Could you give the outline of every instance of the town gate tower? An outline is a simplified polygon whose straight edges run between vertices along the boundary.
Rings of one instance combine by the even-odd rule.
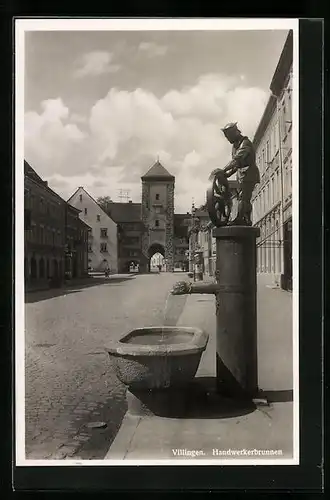
[[[166,271],[170,272],[174,272],[174,197],[175,177],[168,172],[158,160],[155,164],[150,168],[146,174],[141,177],[142,185],[142,203],[141,207],[142,213],[142,220],[144,227],[142,238],[142,252],[146,270],[150,270],[150,259],[154,254],[159,252],[164,256],[166,264]]]

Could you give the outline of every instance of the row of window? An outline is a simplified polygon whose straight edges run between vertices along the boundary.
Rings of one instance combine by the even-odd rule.
[[[101,219],[99,218],[101,217],[100,214],[97,214],[96,219],[97,222],[100,222]],[[85,206],[84,211],[84,215],[88,215],[88,210]]]
[[[108,244],[105,242],[101,242],[100,245],[100,252],[103,253],[109,253],[108,250]],[[91,243],[89,243],[88,246],[88,252],[93,252],[93,247]]]
[[[279,149],[279,137],[278,122],[276,122],[273,128],[269,133],[268,138],[264,146],[259,153],[259,155],[257,150],[257,164],[260,170],[261,176],[267,168],[269,163],[271,163],[273,159],[276,155]]]
[[[26,231],[26,240],[32,243],[44,244],[54,246],[61,246],[63,243],[62,238],[62,234],[60,230],[51,229],[46,227],[46,228],[32,223],[30,230]]]
[[[279,231],[279,219],[275,216],[271,215],[273,216],[269,218],[268,217],[261,222],[259,226],[260,228],[260,236],[259,241],[262,241],[269,236],[271,237],[272,236]]]
[[[288,162],[285,164],[284,169],[284,202],[291,194],[292,196],[292,158],[290,158]]]
[[[253,205],[253,217],[255,221],[260,219],[272,206],[280,201],[281,197],[281,189],[280,176],[279,169],[277,169],[265,186],[261,189],[257,196],[255,197]]]
[[[254,222],[258,220],[276,204],[281,200],[281,184],[279,168],[277,169],[266,184],[260,191],[254,199],[253,204],[253,216]],[[283,184],[284,198],[287,198],[292,192],[292,160],[290,159],[288,163],[284,168],[284,180]]]
[[[292,90],[289,86],[284,93],[281,101],[279,104],[279,121],[276,120],[271,130],[268,132],[266,140],[258,149],[257,154],[257,164],[260,170],[261,175],[264,173],[268,166],[273,160],[279,150],[280,142],[285,141],[289,129],[290,129],[292,121],[292,105],[291,98]]]
[[[62,216],[64,215],[63,209],[63,205],[49,202],[49,201],[43,198],[31,193],[29,189],[25,189],[25,197],[24,201],[25,205],[25,208],[29,209],[34,212],[39,212],[40,214],[49,216],[55,218]]]

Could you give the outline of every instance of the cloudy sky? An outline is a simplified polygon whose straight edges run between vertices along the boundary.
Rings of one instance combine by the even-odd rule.
[[[196,204],[204,203],[208,176],[212,168],[224,166],[230,160],[230,147],[221,134],[220,127],[230,121],[237,121],[243,132],[252,138],[261,117],[269,95],[269,86],[287,35],[287,31],[277,30],[259,31],[95,31],[83,32],[35,31],[25,33],[25,158],[56,192],[67,199],[78,186],[83,186],[95,197],[108,195],[118,202],[119,189],[129,190],[132,201],[140,201],[141,191],[140,178],[159,156],[161,162],[176,178],[175,205],[176,213],[190,210],[193,197]]]

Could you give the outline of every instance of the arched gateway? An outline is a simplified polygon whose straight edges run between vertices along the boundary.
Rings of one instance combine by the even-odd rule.
[[[148,265],[148,271],[152,270],[151,269],[151,260],[154,255],[159,254],[165,259],[165,249],[163,245],[159,243],[156,242],[151,245],[148,250],[148,258],[149,256]]]

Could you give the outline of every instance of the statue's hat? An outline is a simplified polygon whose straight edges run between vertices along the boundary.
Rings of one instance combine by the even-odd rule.
[[[231,122],[227,124],[221,129],[224,132],[230,129],[237,129],[237,122]]]

